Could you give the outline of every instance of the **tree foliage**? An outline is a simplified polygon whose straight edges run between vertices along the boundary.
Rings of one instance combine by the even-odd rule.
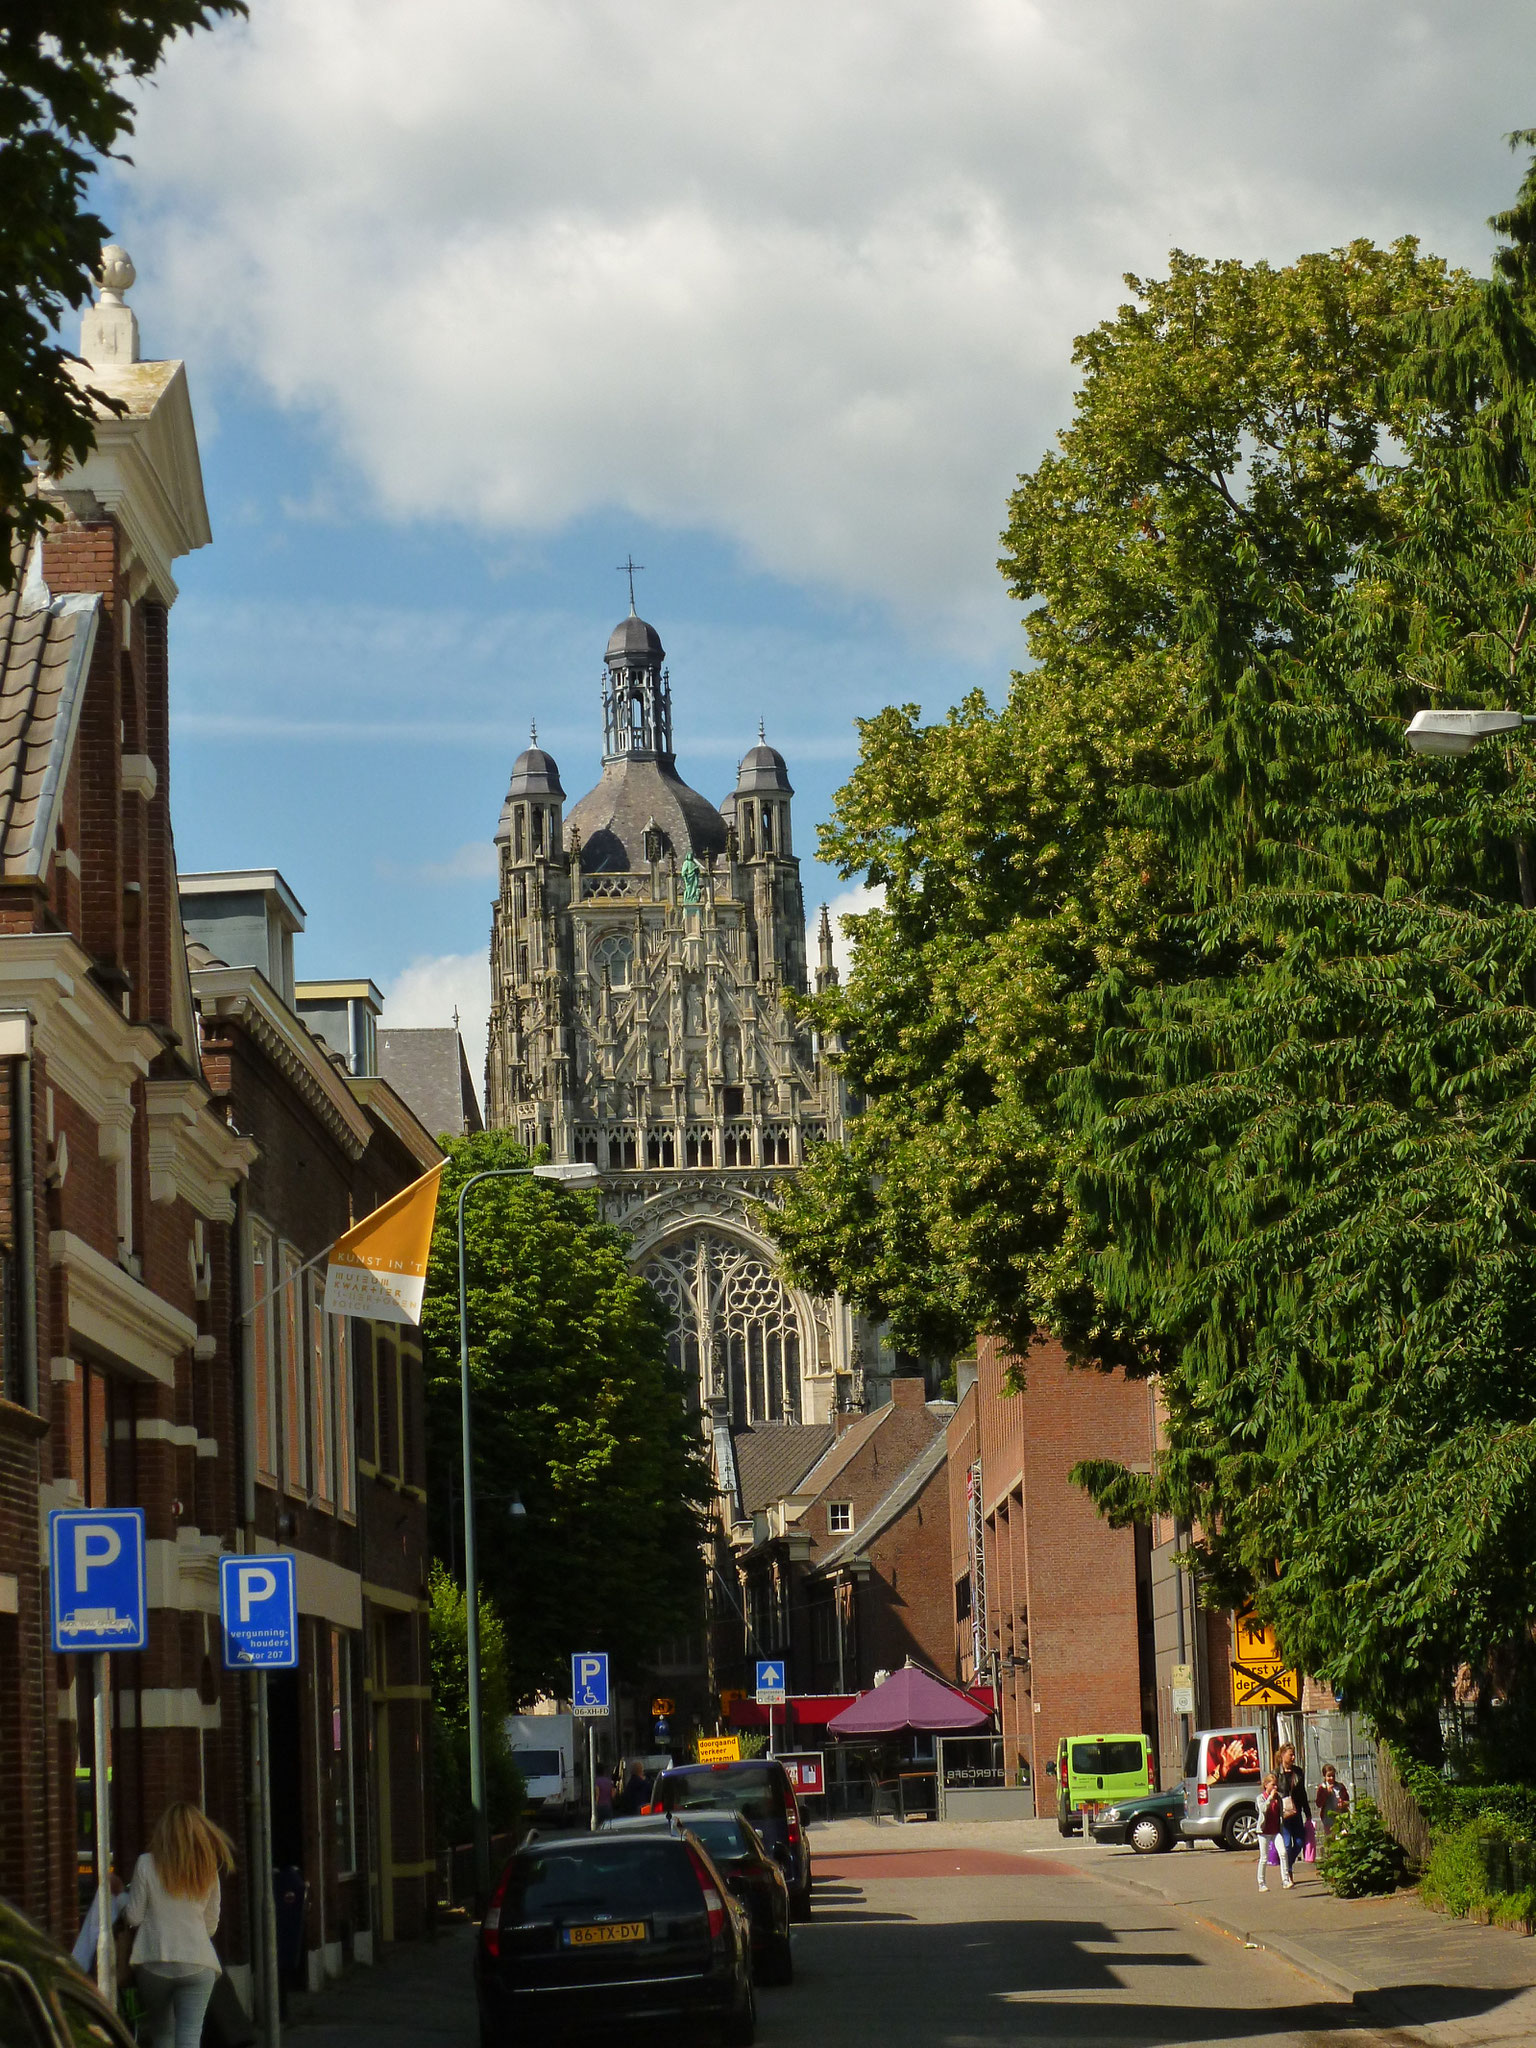
[[[470,1797],[468,1718],[467,1597],[437,1559],[429,1572],[429,1618],[432,1679],[434,1817],[438,1843],[445,1845],[467,1843],[473,1836],[473,1810]],[[524,1789],[505,1726],[511,1707],[506,1629],[493,1605],[482,1597],[478,1614],[482,1666],[481,1711],[489,1825],[493,1832],[516,1827],[524,1801]]]
[[[1182,257],[1077,349],[1084,375],[1073,424],[1013,497],[1004,564],[1037,661],[995,713],[976,700],[929,728],[905,711],[874,720],[824,843],[846,870],[885,884],[887,906],[862,920],[849,985],[818,1006],[864,1105],[845,1158],[818,1162],[790,1209],[789,1246],[800,1270],[919,1334],[927,1295],[1022,1347],[1039,1327],[1068,1337],[1082,1358],[1160,1371],[1168,1440],[1151,1475],[1090,1462],[1078,1474],[1107,1513],[1128,1520],[1160,1507],[1195,1522],[1208,1598],[1255,1596],[1289,1655],[1400,1726],[1427,1709],[1462,1664],[1509,1682],[1528,1653],[1536,1585],[1532,1217],[1536,927],[1529,915],[1532,777],[1518,745],[1446,762],[1405,752],[1403,721],[1424,704],[1532,707],[1535,174],[1498,225],[1511,239],[1488,282],[1454,274],[1406,241],[1386,251],[1361,243],[1278,270]]]
[[[481,1582],[506,1626],[511,1699],[567,1688],[572,1650],[608,1649],[619,1677],[641,1673],[659,1641],[696,1624],[707,1475],[687,1392],[667,1354],[665,1311],[648,1286],[630,1270],[622,1237],[596,1220],[594,1200],[551,1183],[523,1178],[483,1182],[466,1197],[466,1236],[475,1477]],[[460,1406],[455,1207],[459,1188],[472,1172],[527,1164],[527,1156],[506,1133],[486,1133],[450,1142],[424,1304],[435,1541],[440,1557],[462,1558],[462,1539],[448,1512],[449,1492],[459,1492]],[[516,1492],[527,1512],[514,1520],[507,1510]]]
[[[65,311],[88,302],[107,228],[86,203],[88,182],[99,158],[116,155],[118,142],[133,131],[133,107],[121,87],[151,74],[174,35],[210,25],[220,16],[246,14],[245,0],[9,0],[0,14],[0,346],[0,588],[9,585],[13,546],[38,530],[52,508],[29,492],[27,449],[36,451],[51,471],[84,458],[93,444],[96,407],[115,411],[115,403],[74,380],[68,352],[53,339]]]

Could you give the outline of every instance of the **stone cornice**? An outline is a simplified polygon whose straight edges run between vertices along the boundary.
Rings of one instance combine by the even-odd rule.
[[[366,1114],[354,1100],[346,1082],[302,1022],[285,1005],[256,968],[220,966],[194,970],[191,978],[198,1007],[205,1017],[236,1024],[286,1079],[351,1159],[362,1157],[372,1132]]]
[[[404,1101],[383,1077],[349,1078],[347,1084],[351,1093],[370,1115],[392,1133],[405,1150],[421,1165],[423,1172],[428,1171],[444,1157],[440,1148]]]
[[[119,1157],[132,1121],[131,1087],[146,1075],[162,1044],[149,1027],[130,1023],[90,977],[90,958],[68,932],[0,935],[0,1009],[27,1009],[34,1020],[33,1050],[46,1062],[50,1083],[69,1096],[99,1126],[104,1156]]]
[[[50,1262],[68,1276],[69,1328],[71,1335],[148,1379],[173,1387],[177,1360],[190,1351],[197,1334],[196,1323],[73,1233],[55,1230],[49,1237]]]
[[[207,1220],[228,1224],[235,1218],[234,1188],[260,1154],[254,1139],[237,1135],[209,1109],[207,1088],[195,1080],[151,1080],[145,1085],[150,1200],[170,1203],[180,1197]]]

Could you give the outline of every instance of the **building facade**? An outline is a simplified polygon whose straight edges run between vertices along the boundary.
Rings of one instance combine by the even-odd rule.
[[[680,778],[674,750],[670,681],[659,634],[631,611],[609,638],[602,677],[603,759],[600,783],[568,811],[557,763],[535,744],[517,758],[498,828],[499,885],[492,930],[486,1121],[561,1160],[589,1161],[602,1171],[605,1215],[631,1233],[634,1261],[673,1310],[675,1359],[714,1433],[766,1422],[816,1423],[864,1402],[880,1356],[841,1301],[815,1298],[785,1283],[759,1219],[815,1143],[842,1137],[843,1101],[837,1074],[786,998],[809,991],[806,931],[787,765],[762,739],[742,759],[736,787],[718,808]],[[825,913],[819,940],[818,987],[835,973]]]

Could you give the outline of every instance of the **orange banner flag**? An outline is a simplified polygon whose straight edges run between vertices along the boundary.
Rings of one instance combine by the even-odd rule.
[[[326,1313],[407,1324],[419,1323],[429,1254],[444,1160],[340,1237],[331,1248],[327,1270],[325,1305]]]

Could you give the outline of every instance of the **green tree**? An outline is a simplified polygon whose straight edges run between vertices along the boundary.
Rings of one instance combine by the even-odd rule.
[[[66,309],[88,301],[107,227],[86,205],[87,184],[99,158],[115,156],[119,141],[133,130],[133,107],[121,87],[151,74],[173,36],[246,11],[244,0],[155,0],[149,4],[120,4],[120,0],[10,0],[0,15],[0,346],[0,587],[8,587],[14,573],[13,548],[39,529],[52,508],[29,491],[29,446],[51,471],[84,458],[93,444],[96,408],[121,408],[71,375],[71,356],[53,338]]]
[[[1253,1590],[1290,1657],[1341,1682],[1389,1724],[1426,1719],[1461,1664],[1507,1681],[1530,1658],[1536,1555],[1528,1508],[1536,1471],[1532,1156],[1536,1156],[1536,939],[1529,911],[1533,781],[1523,749],[1491,749],[1454,763],[1414,759],[1402,748],[1403,719],[1425,703],[1531,707],[1536,349],[1529,290],[1536,181],[1528,174],[1517,207],[1494,223],[1516,238],[1487,283],[1463,283],[1402,322],[1384,380],[1395,444],[1370,475],[1384,519],[1325,602],[1308,604],[1281,645],[1256,649],[1213,696],[1207,714],[1222,778],[1142,795],[1138,812],[1165,836],[1192,893],[1181,966],[1144,991],[1105,984],[1095,1057],[1070,1092],[1091,1148],[1077,1187],[1105,1246],[1096,1276],[1121,1313],[1151,1319],[1170,1343],[1168,1452],[1155,1482],[1102,1466],[1083,1473],[1100,1503],[1121,1516],[1170,1505],[1201,1521],[1206,1582],[1216,1598]]]
[[[467,1597],[437,1559],[429,1572],[429,1619],[432,1684],[434,1816],[439,1845],[463,1844],[473,1840],[473,1815],[469,1787]],[[505,1724],[512,1710],[505,1626],[493,1605],[482,1597],[479,1607],[482,1672],[481,1699],[489,1822],[492,1832],[515,1829],[523,1804],[525,1791],[515,1764]]]
[[[1280,269],[1175,255],[1168,279],[1130,281],[1134,299],[1076,347],[1083,378],[1073,423],[1013,497],[1002,568],[1027,614],[1032,670],[1018,674],[998,711],[975,696],[934,726],[907,706],[863,723],[859,764],[822,835],[823,858],[884,888],[884,906],[857,921],[849,982],[813,1006],[820,1028],[835,1037],[858,1108],[847,1147],[818,1153],[774,1227],[795,1272],[814,1285],[840,1288],[910,1345],[952,1348],[978,1327],[1000,1332],[1022,1353],[1041,1327],[1102,1362],[1159,1363],[1161,1326],[1103,1283],[1091,1256],[1098,1241],[1077,1193],[1083,1141],[1080,1113],[1058,1084],[1093,1052],[1104,989],[1156,987],[1187,943],[1169,922],[1198,889],[1163,821],[1126,805],[1127,790],[1189,788],[1195,801],[1218,802],[1223,773],[1210,713],[1251,650],[1283,643],[1387,520],[1372,475],[1379,434],[1399,410],[1382,388],[1402,314],[1456,293],[1444,267],[1405,242],[1385,251],[1363,242]]]
[[[679,1372],[668,1357],[664,1306],[630,1268],[622,1235],[597,1221],[595,1200],[552,1183],[523,1178],[482,1183],[466,1199],[466,1237],[480,1574],[507,1631],[507,1662],[513,1700],[568,1687],[570,1653],[581,1648],[606,1648],[619,1678],[642,1673],[660,1640],[697,1625],[702,1602],[701,1549],[709,1481],[698,1423]],[[460,1462],[459,1344],[454,1216],[459,1187],[474,1171],[527,1164],[527,1154],[504,1132],[450,1141],[424,1306],[436,1543],[440,1557],[462,1557],[462,1543],[446,1508]],[[519,1493],[527,1515],[511,1520],[507,1503]]]

